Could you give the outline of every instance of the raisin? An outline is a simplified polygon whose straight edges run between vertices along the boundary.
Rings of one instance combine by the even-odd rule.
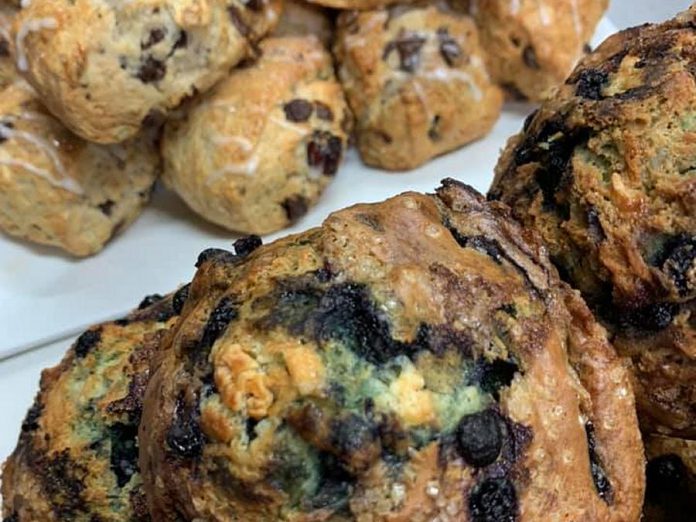
[[[299,194],[286,198],[281,204],[290,223],[294,223],[306,214],[308,210],[308,203],[305,197]]]
[[[233,245],[235,250],[236,255],[242,257],[246,257],[262,245],[262,239],[257,235],[249,235],[244,237],[243,237],[236,240]]]
[[[590,464],[592,479],[598,494],[606,503],[611,504],[613,499],[613,489],[604,468],[599,455],[596,450],[596,439],[594,427],[592,423],[588,422],[585,427],[588,444],[588,448]]]
[[[88,330],[78,337],[77,341],[76,341],[74,350],[77,358],[83,358],[101,341],[101,327],[96,329]]]
[[[115,203],[112,200],[108,199],[106,201],[98,205],[98,207],[102,213],[106,216],[111,216],[112,210]]]
[[[189,295],[190,288],[190,284],[186,284],[177,290],[173,297],[172,306],[174,311],[176,315],[180,315],[187,300]]]
[[[385,48],[383,55],[383,59],[387,59],[390,53],[395,49],[399,56],[400,70],[411,73],[417,69],[420,62],[420,51],[426,40],[424,37],[412,36],[406,36],[388,43]]]
[[[490,409],[463,417],[457,429],[457,439],[460,452],[465,461],[470,465],[477,467],[484,467],[495,462],[499,455],[503,444],[503,437],[501,429],[501,420],[498,413]]]
[[[440,43],[439,50],[442,57],[449,67],[453,67],[459,62],[462,55],[462,52],[460,47],[456,40],[449,35],[446,28],[439,28],[437,34]]]
[[[166,28],[155,28],[150,31],[147,40],[141,43],[141,49],[146,50],[160,42],[165,38],[166,34]]]
[[[141,65],[141,66],[136,76],[144,83],[151,83],[160,81],[166,76],[166,65],[161,61],[156,59],[149,55]]]
[[[472,522],[513,522],[518,517],[518,504],[516,492],[514,486],[510,480],[506,478],[488,478],[474,488],[469,497],[469,509]]]
[[[314,104],[317,117],[322,120],[327,121],[334,121],[334,116],[332,111],[329,106],[319,101],[315,101]]]
[[[137,308],[139,310],[145,309],[162,300],[163,296],[159,294],[152,294],[143,298],[143,299],[139,304]]]
[[[532,46],[529,45],[524,48],[522,56],[524,61],[525,65],[531,69],[535,69],[536,70],[540,69],[540,65],[539,65],[536,53]]]
[[[582,71],[576,81],[576,95],[591,100],[599,100],[603,99],[602,90],[608,79],[608,73],[594,69],[587,69]]]
[[[294,122],[305,122],[311,117],[314,107],[309,101],[302,99],[294,99],[284,105],[283,109],[287,120]]]
[[[688,470],[680,457],[675,454],[666,454],[655,458],[649,461],[646,467],[646,494],[649,499],[655,501],[663,496],[668,495],[685,488],[688,475]]]
[[[138,453],[137,442],[138,429],[137,425],[118,423],[109,428],[110,439],[111,443],[110,464],[111,470],[116,476],[118,488],[123,488],[130,480],[133,475],[139,471],[138,464]]]
[[[22,423],[21,427],[21,431],[24,433],[35,431],[39,426],[39,419],[43,412],[43,405],[37,397],[28,411]]]
[[[187,32],[182,30],[179,34],[179,36],[174,44],[173,49],[174,50],[182,48],[186,48],[188,44],[188,36]]]
[[[337,172],[342,153],[342,143],[341,139],[326,131],[315,130],[310,140],[307,145],[307,161],[310,166],[315,167],[320,167],[324,175],[333,176]]]
[[[205,440],[199,424],[197,408],[192,408],[185,404],[184,396],[182,392],[177,399],[174,415],[174,420],[169,429],[166,436],[166,441],[168,446],[173,453],[183,458],[195,458],[201,454]]]

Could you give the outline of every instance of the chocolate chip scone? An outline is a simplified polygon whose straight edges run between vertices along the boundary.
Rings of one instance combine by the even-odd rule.
[[[160,170],[160,159],[152,139],[144,135],[126,143],[106,146],[89,143],[74,135],[44,108],[31,88],[21,81],[4,88],[0,96],[0,229],[8,234],[38,243],[56,246],[76,256],[96,254],[120,230],[124,229],[136,218],[147,201]]]
[[[275,26],[282,0],[182,0],[133,0],[126,2],[107,0],[33,0],[19,14],[12,28],[17,47],[17,64],[50,110],[74,132],[86,139],[101,143],[121,142],[134,136],[145,119],[160,118],[187,98],[208,89],[227,74],[230,68],[253,52],[254,43]]]
[[[512,221],[505,206],[487,203],[472,189],[448,180],[436,195],[405,194],[379,204],[360,205],[332,214],[322,226],[257,249],[243,257],[216,250],[203,252],[183,316],[162,345],[162,356],[147,388],[140,432],[140,462],[152,515],[156,520],[256,521],[431,521],[436,520],[479,521],[548,520],[637,521],[643,494],[643,457],[628,374],[579,296],[559,284],[554,270],[530,235]]]
[[[139,309],[121,320],[92,327],[80,336],[59,365],[42,373],[40,390],[22,425],[18,445],[4,466],[2,480],[2,519],[14,522],[96,522],[145,522],[150,520],[138,468],[137,430],[140,420],[143,394],[149,375],[149,359],[164,331],[174,322],[184,303],[188,286],[165,298],[150,296],[142,302]]]
[[[646,495],[643,516],[643,522],[687,522],[693,519],[696,508],[696,441],[660,436],[646,436],[645,442],[648,461],[646,469],[647,480]]]
[[[470,12],[475,18],[491,75],[499,83],[532,100],[542,100],[550,96],[558,85],[563,82],[585,50],[597,24],[608,6],[608,0],[468,0]]]
[[[352,11],[341,14],[338,19],[335,52],[339,67],[339,76],[356,119],[357,146],[364,163],[391,170],[413,169],[434,157],[457,148],[486,134],[497,120],[502,104],[502,92],[490,82],[484,66],[475,26],[470,18],[449,11],[439,5],[401,6],[365,12]]]
[[[283,3],[283,9],[279,19],[278,24],[272,34],[275,36],[301,36],[314,35],[327,47],[331,45],[333,38],[333,18],[329,10],[317,5],[307,3],[302,0],[285,0]]]
[[[665,24],[640,26],[612,36],[582,62],[554,98],[528,119],[522,133],[511,139],[499,163],[490,196],[510,204],[517,218],[539,231],[564,277],[581,291],[610,328],[618,351],[633,358],[641,420],[644,430],[696,438],[696,169],[696,83],[692,73],[696,63],[694,9]]]
[[[172,119],[166,126],[162,147],[165,162],[164,180],[194,210],[210,221],[238,232],[265,234],[288,226],[304,215],[336,173],[346,147],[351,118],[339,84],[334,75],[331,57],[316,37],[311,35],[303,37],[273,37],[260,43],[261,55],[257,62],[234,71],[211,92],[192,107],[183,119]]]

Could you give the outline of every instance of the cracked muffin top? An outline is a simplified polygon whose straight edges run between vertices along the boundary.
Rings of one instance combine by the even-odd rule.
[[[643,460],[629,376],[581,299],[557,281],[556,273],[533,238],[512,221],[503,205],[486,203],[473,189],[448,179],[435,195],[407,193],[378,204],[360,205],[332,214],[321,227],[263,246],[254,241],[232,253],[216,250],[204,251],[179,323],[166,335],[146,393],[140,430],[141,466],[152,516],[158,520],[260,521],[427,520],[494,521],[541,520],[550,512],[565,520],[632,520],[639,516],[643,490]]]
[[[619,351],[632,355],[641,388],[638,393],[645,429],[696,437],[696,83],[694,76],[696,35],[693,8],[667,23],[632,28],[611,37],[583,60],[554,98],[528,119],[522,133],[511,139],[499,163],[489,197],[510,204],[516,217],[539,231],[562,275],[585,295],[615,333]]]

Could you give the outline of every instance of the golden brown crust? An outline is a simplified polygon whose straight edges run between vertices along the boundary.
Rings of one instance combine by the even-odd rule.
[[[448,516],[461,520],[540,520],[552,513],[560,520],[615,521],[638,520],[643,489],[643,461],[628,374],[580,298],[558,286],[555,273],[538,242],[511,220],[505,206],[486,203],[474,190],[449,180],[434,196],[407,193],[379,204],[357,206],[332,214],[321,227],[262,247],[245,258],[220,251],[205,251],[180,323],[168,333],[148,388],[140,433],[142,466],[152,515],[158,520],[190,519],[255,521],[288,520],[429,521]]]
[[[334,26],[333,15],[329,9],[300,0],[285,0],[283,4],[283,9],[277,26],[273,31],[272,36],[305,36],[314,35],[321,41],[324,46],[330,47],[333,39]]]
[[[164,181],[192,208],[210,221],[235,231],[263,234],[279,230],[299,220],[317,200],[339,168],[348,140],[351,118],[339,84],[335,78],[330,55],[315,36],[271,37],[260,44],[261,56],[255,63],[234,71],[207,96],[202,98],[183,119],[167,122],[162,148],[165,161]]]
[[[357,146],[363,160],[367,164],[391,170],[413,169],[434,157],[455,149],[488,133],[499,116],[502,103],[502,92],[491,83],[484,66],[476,28],[471,18],[451,12],[440,5],[418,4],[364,12],[345,12],[338,17],[335,53],[339,66],[339,76],[356,119]]]
[[[470,11],[479,28],[482,45],[490,72],[495,81],[532,100],[542,100],[551,96],[557,86],[563,82],[582,54],[594,32],[597,24],[608,6],[608,0],[469,0]]]
[[[587,56],[553,98],[529,118],[522,133],[511,139],[499,162],[489,197],[510,203],[517,218],[539,231],[553,259],[569,282],[578,288],[611,328],[614,343],[621,354],[632,357],[640,416],[645,431],[696,437],[696,221],[696,172],[693,168],[696,151],[693,118],[696,113],[696,82],[692,74],[694,60],[693,11],[689,11],[671,22],[626,30],[608,39],[593,53]]]
[[[43,102],[72,131],[86,139],[101,143],[117,143],[132,137],[139,131],[144,120],[166,114],[188,97],[206,91],[225,75],[230,68],[252,53],[255,42],[275,26],[282,0],[261,0],[245,3],[240,0],[137,0],[126,2],[107,0],[78,0],[72,1],[34,0],[17,15],[13,28],[13,37],[16,43],[18,67],[38,92]]]

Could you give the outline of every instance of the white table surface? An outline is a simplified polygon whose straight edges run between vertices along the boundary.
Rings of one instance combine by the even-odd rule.
[[[0,462],[4,460],[14,447],[22,420],[36,393],[42,369],[56,364],[75,337],[68,337],[62,340],[38,347],[30,351],[0,361]],[[689,6],[688,0],[613,0],[608,16],[617,27],[625,27],[648,21],[660,21]],[[392,176],[378,192],[377,197],[371,196],[370,200],[382,199],[382,195],[395,194],[414,185],[412,177],[407,176],[401,178]],[[192,274],[194,261],[197,251],[193,248],[188,256],[175,256],[171,262],[182,280]],[[229,239],[196,221],[194,226],[202,226],[210,235],[202,240],[200,246],[211,244],[222,245],[229,244]],[[168,205],[172,204],[168,198],[163,198],[160,203],[162,212],[167,212]],[[321,220],[320,214],[332,209],[320,208],[315,219],[316,224]],[[155,285],[151,289],[141,292],[168,290]],[[445,157],[442,161],[443,168],[448,167],[450,162]],[[442,170],[442,177],[453,174],[452,171]],[[132,296],[133,305],[137,304],[140,295]],[[8,280],[0,275],[0,286]],[[360,190],[360,186],[351,185],[354,190]],[[436,182],[434,180],[428,188],[434,188]],[[114,315],[120,314],[122,310],[114,310]],[[302,226],[309,226],[315,223],[306,223]],[[3,248],[1,237],[0,248]],[[346,187],[352,187],[349,182]]]

